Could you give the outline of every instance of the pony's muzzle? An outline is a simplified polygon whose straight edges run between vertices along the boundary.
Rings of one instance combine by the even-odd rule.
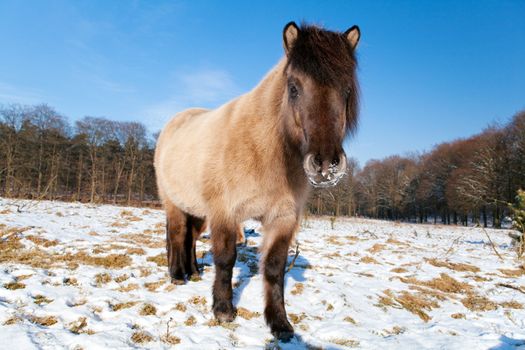
[[[345,153],[341,152],[338,157],[330,159],[324,158],[319,154],[315,155],[311,153],[307,154],[303,162],[303,166],[306,175],[310,183],[315,187],[331,187],[336,185],[341,178],[345,175],[347,167],[347,159]]]

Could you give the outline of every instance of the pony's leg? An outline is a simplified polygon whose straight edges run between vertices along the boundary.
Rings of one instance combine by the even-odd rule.
[[[166,201],[165,206],[167,221],[166,234],[167,232],[167,252],[169,273],[173,283],[178,284],[184,283],[185,279],[186,267],[185,265],[187,260],[186,253],[185,239],[187,234],[187,215],[172,203]]]
[[[292,327],[287,318],[284,301],[284,280],[285,268],[290,244],[298,227],[297,215],[291,215],[289,216],[281,216],[270,223],[264,228],[265,234],[262,253],[263,257],[263,271],[265,294],[265,308],[264,313],[266,321],[270,328],[273,335],[280,340],[287,341],[292,337],[294,332]]]
[[[211,230],[212,250],[214,261],[216,274],[213,289],[213,311],[216,318],[222,322],[232,322],[235,316],[235,311],[232,302],[232,272],[235,262],[237,253],[236,250],[237,225],[226,224],[223,222],[215,222],[211,220]]]
[[[185,248],[186,254],[185,271],[189,276],[198,275],[199,273],[198,265],[196,257],[196,242],[200,235],[205,229],[205,220],[201,218],[190,215],[187,215],[186,229]]]

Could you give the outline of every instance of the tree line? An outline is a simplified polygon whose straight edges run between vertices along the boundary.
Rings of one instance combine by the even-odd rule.
[[[462,224],[477,223],[499,227],[508,210],[508,203],[514,202],[517,190],[525,187],[525,111],[516,114],[506,125],[488,127],[481,133],[468,138],[440,144],[424,154],[405,156],[396,155],[380,160],[369,161],[361,169],[355,159],[348,159],[348,175],[333,189],[314,190],[307,205],[307,211],[314,214],[336,216],[345,215],[418,222],[437,222],[449,224]],[[87,116],[70,124],[69,119],[46,104],[27,106],[15,104],[0,107],[0,196],[18,198],[73,200],[86,202],[158,205],[153,162],[156,135],[150,134],[142,123],[115,121],[104,118]]]
[[[525,111],[517,113],[506,125],[490,126],[480,133],[471,137],[438,144],[431,151],[419,155],[405,156],[394,155],[381,160],[371,160],[360,170],[352,160],[349,167],[351,171],[345,182],[330,192],[315,191],[313,199],[308,205],[311,212],[330,215],[345,214],[392,220],[419,222],[437,222],[447,224],[479,224],[485,227],[489,226],[500,227],[505,216],[509,214],[509,205],[516,202],[517,190],[525,188]]]
[[[71,200],[97,202],[125,203],[130,204],[156,200],[156,194],[153,165],[154,138],[149,134],[142,123],[113,121],[105,118],[87,116],[75,122],[73,126],[69,123],[68,119],[46,104],[32,106],[12,105],[0,107],[0,192],[4,197]]]

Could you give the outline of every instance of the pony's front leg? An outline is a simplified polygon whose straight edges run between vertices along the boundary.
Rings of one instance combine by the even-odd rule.
[[[266,321],[270,328],[273,335],[280,340],[287,341],[293,336],[293,328],[287,318],[284,301],[284,279],[285,269],[288,253],[290,243],[298,226],[298,220],[296,215],[285,216],[281,216],[265,227],[265,235],[263,245],[263,265],[265,296],[266,303],[264,313]]]
[[[212,251],[214,260],[216,274],[213,289],[213,311],[216,318],[222,322],[232,322],[235,316],[235,311],[232,302],[232,273],[236,258],[237,225],[230,225],[222,223],[212,222],[211,227]]]

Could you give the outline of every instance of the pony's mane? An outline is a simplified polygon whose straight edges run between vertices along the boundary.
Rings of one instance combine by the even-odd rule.
[[[303,23],[300,28],[297,39],[294,42],[288,56],[288,65],[306,74],[320,84],[333,86],[339,89],[344,84],[349,85],[355,80],[354,73],[356,65],[356,61],[353,48],[350,43],[342,33],[335,32],[326,30],[314,25],[308,25]]]

